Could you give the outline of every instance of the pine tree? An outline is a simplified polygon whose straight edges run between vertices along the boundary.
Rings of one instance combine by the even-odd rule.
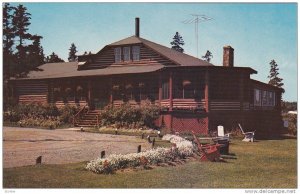
[[[13,49],[15,34],[15,29],[12,23],[13,15],[12,10],[13,12],[14,7],[10,6],[10,4],[9,3],[5,3],[3,7],[3,78],[6,79],[14,75],[15,70],[17,66],[15,57],[13,54]]]
[[[34,35],[30,38],[33,41],[31,45],[28,46],[28,53],[26,63],[29,68],[28,70],[33,70],[37,68],[39,66],[43,64],[44,64],[44,58],[43,47],[41,46],[41,42],[42,36]]]
[[[72,43],[70,48],[69,51],[69,55],[68,60],[69,62],[73,62],[76,61],[77,56],[76,55],[77,52],[76,47],[74,43]]]
[[[14,14],[13,16],[12,23],[15,29],[15,34],[18,39],[18,43],[16,47],[17,48],[17,52],[16,54],[18,62],[19,67],[18,68],[19,72],[23,72],[27,69],[25,61],[26,60],[26,56],[27,46],[25,45],[25,41],[30,39],[31,38],[31,34],[27,33],[29,25],[30,25],[31,14],[27,12],[27,8],[20,4],[16,7],[14,9]]]
[[[178,51],[182,53],[184,52],[184,50],[181,46],[185,45],[184,44],[184,42],[182,37],[177,31],[173,38],[173,40],[170,44],[173,46],[171,48],[174,50]]]
[[[271,60],[270,65],[270,70],[269,74],[270,73],[268,77],[270,80],[269,79],[269,84],[283,89],[283,93],[284,91],[283,87],[284,83],[282,83],[283,79],[279,77],[278,78],[279,72],[278,72],[279,70],[278,65],[275,60]]]
[[[206,53],[203,57],[202,55],[202,57],[205,61],[210,62],[211,58],[213,58],[213,55],[212,54],[208,49]]]
[[[13,16],[12,13],[13,7],[11,7],[9,3],[5,3],[3,9],[3,53],[8,54],[12,54],[12,47],[14,43],[14,36],[15,38],[14,28],[12,24],[12,20]]]
[[[53,63],[64,62],[64,60],[58,57],[58,55],[53,52],[52,53],[52,54],[46,57],[46,62],[49,63]]]

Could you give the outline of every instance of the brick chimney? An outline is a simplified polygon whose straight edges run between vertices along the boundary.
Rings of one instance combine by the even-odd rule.
[[[135,36],[138,37],[140,36],[139,24],[140,22],[139,23],[139,18],[137,18],[139,17],[135,18]]]
[[[223,66],[228,67],[233,67],[234,65],[234,49],[230,46],[224,46],[223,49]]]

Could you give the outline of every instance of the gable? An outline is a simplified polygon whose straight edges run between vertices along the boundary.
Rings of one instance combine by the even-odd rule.
[[[96,54],[91,56],[91,60],[84,65],[80,67],[80,70],[96,69],[103,68],[110,66],[118,66],[137,65],[144,65],[157,64],[166,66],[170,65],[174,65],[174,62],[173,62],[167,58],[159,54],[159,53],[148,47],[143,44],[131,44],[129,45],[112,45],[104,47],[103,49]],[[132,56],[130,61],[124,61],[116,63],[115,62],[114,50],[115,48],[119,48],[130,47],[132,52],[132,46],[140,46],[140,60],[136,61],[132,61]],[[82,60],[88,61],[85,56]]]

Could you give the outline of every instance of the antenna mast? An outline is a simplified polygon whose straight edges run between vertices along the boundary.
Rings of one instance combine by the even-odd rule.
[[[199,28],[198,26],[200,22],[203,22],[214,19],[207,16],[202,14],[203,15],[195,14],[190,14],[195,18],[191,19],[188,19],[182,22],[185,24],[190,24],[194,23],[195,25],[195,31],[196,45],[197,59],[198,57],[198,38]]]

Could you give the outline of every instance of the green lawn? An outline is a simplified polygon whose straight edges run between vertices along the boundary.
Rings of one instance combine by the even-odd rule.
[[[230,146],[230,152],[235,155],[236,159],[227,159],[225,163],[218,163],[191,161],[182,165],[163,167],[156,167],[151,170],[127,170],[110,175],[100,175],[84,170],[85,163],[70,164],[64,165],[49,165],[33,166],[4,169],[3,176],[4,188],[296,188],[297,184],[297,151],[296,153],[297,142],[294,138],[285,140],[265,140],[253,143],[248,143],[238,140],[234,140]]]

